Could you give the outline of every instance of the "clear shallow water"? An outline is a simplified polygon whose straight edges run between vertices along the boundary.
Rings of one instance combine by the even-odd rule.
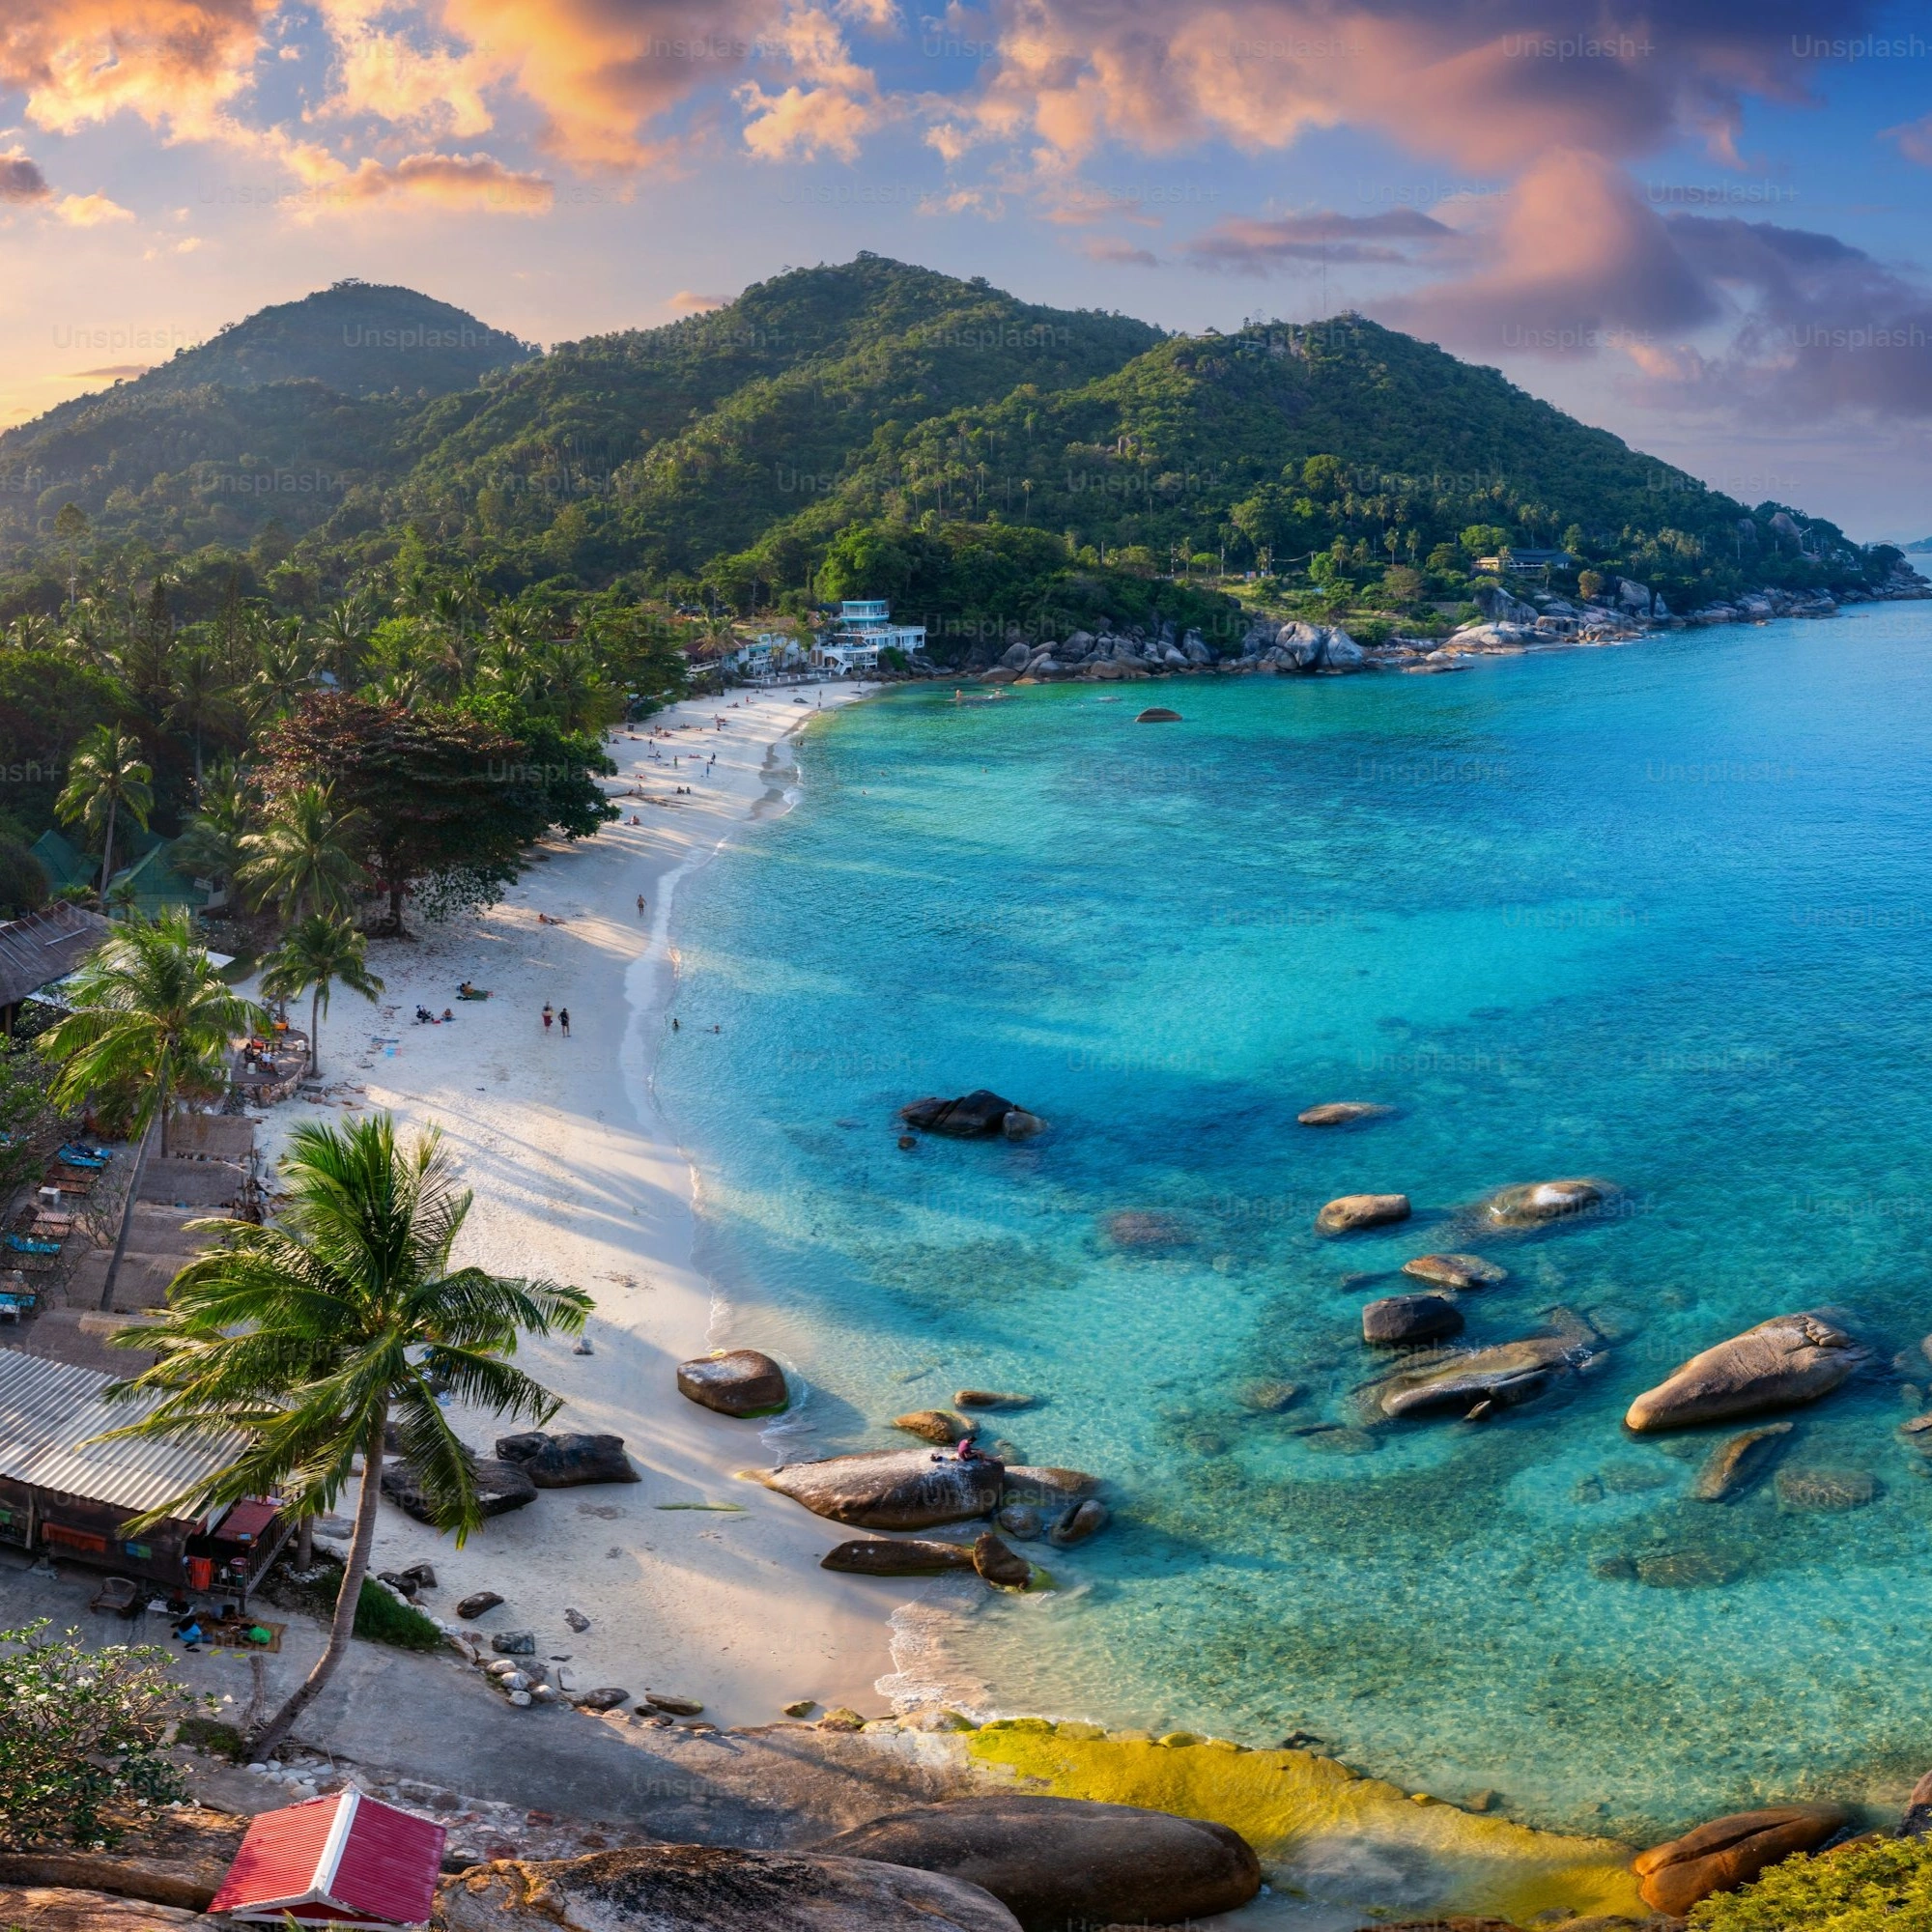
[[[802,802],[692,881],[677,915],[684,973],[658,1083],[692,1146],[705,1194],[705,1260],[732,1300],[728,1336],[783,1351],[812,1387],[782,1439],[791,1456],[899,1443],[889,1418],[975,1383],[1043,1396],[1004,1432],[1028,1458],[1104,1472],[1120,1489],[1115,1527],[1051,1565],[1065,1588],[959,1616],[947,1642],[990,1707],[1210,1730],[1261,1745],[1304,1728],[1351,1764],[1451,1798],[1493,1786],[1515,1816],[1639,1836],[1753,1800],[1826,1794],[1890,1800],[1932,1759],[1932,1652],[1925,1614],[1932,1483],[1895,1424],[1925,1406],[1932,1128],[1932,609],[1914,607],[1487,665],[1450,677],[1183,682],[1121,696],[1063,685],[962,708],[926,687],[818,720],[801,749]],[[1821,1304],[1844,1308],[1878,1348],[1882,1372],[1803,1413],[1784,1461],[1871,1473],[1879,1499],[1839,1515],[1785,1512],[1770,1485],[1725,1507],[1688,1497],[1703,1450],[1623,1435],[1622,1409],[1685,1355],[1773,1314]],[[1409,1424],[1323,1440],[1293,1430],[1353,1418],[1350,1396],[1373,1372],[1357,1311],[1406,1257],[1469,1244],[1512,1270],[1504,1287],[1463,1300],[1471,1342],[1532,1334],[1552,1307],[1585,1312],[1612,1338],[1601,1374],[1487,1425]],[[1615,1178],[1625,1212],[1523,1237],[1470,1239],[1452,1213],[1499,1184],[1575,1173]],[[983,1083],[1044,1114],[1052,1132],[1023,1146],[895,1142],[895,1106]],[[1417,1214],[1396,1230],[1327,1241],[1310,1224],[1327,1197],[1406,1190]],[[1393,1102],[1398,1118],[1330,1133],[1296,1126],[1299,1108],[1335,1097]],[[1169,1217],[1167,1244],[1121,1247],[1106,1220],[1123,1209]],[[1249,1414],[1237,1392],[1265,1377],[1309,1390],[1283,1415]],[[1598,1573],[1611,1559],[1663,1555],[1656,1584]],[[1135,725],[1153,698],[1183,711],[1182,724]]]

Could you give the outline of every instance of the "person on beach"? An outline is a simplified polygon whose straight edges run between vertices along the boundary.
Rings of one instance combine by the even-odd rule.
[[[552,1027],[554,1015],[552,1006],[547,1001],[541,1014],[543,1030],[548,1035]]]
[[[646,909],[646,902],[645,897],[641,893],[637,895],[637,909],[639,916],[644,916]]]
[[[557,1016],[561,1036],[566,1038],[570,1037],[571,1026],[569,1011],[567,1008],[560,1008]]]

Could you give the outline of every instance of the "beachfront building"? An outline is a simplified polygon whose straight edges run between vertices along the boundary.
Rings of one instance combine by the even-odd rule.
[[[833,631],[812,647],[811,663],[841,675],[877,669],[882,652],[893,648],[908,658],[923,654],[926,636],[923,626],[893,624],[888,600],[849,600],[842,603],[839,617]]]
[[[236,1434],[101,1441],[94,1438],[132,1423],[145,1412],[140,1399],[109,1405],[104,1393],[116,1376],[11,1350],[0,1350],[0,1545],[77,1561],[95,1568],[181,1591],[222,1594],[242,1604],[288,1535],[289,1525],[274,1501],[255,1498],[132,1532],[129,1520],[164,1503],[232,1461],[243,1443]]]
[[[12,1034],[20,1004],[73,971],[109,932],[108,923],[99,914],[58,900],[17,920],[0,923],[0,1033]]]
[[[755,680],[777,676],[799,668],[805,663],[805,655],[796,638],[786,633],[762,633],[753,641],[741,644],[728,660],[739,675]]]

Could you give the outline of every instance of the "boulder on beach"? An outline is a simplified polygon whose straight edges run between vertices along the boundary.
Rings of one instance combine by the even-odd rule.
[[[1478,1290],[1498,1285],[1509,1279],[1507,1270],[1478,1256],[1460,1253],[1420,1255],[1404,1264],[1402,1272],[1413,1278],[1457,1291]]]
[[[1099,1479],[1083,1471],[1048,1465],[1012,1464],[1006,1467],[1002,1503],[1029,1506],[1057,1516],[1068,1505],[1094,1495],[1100,1487]]]
[[[749,1471],[754,1481],[795,1500],[817,1515],[857,1527],[885,1530],[916,1530],[990,1515],[1000,1504],[1007,1472],[1000,1461],[979,1456],[967,1462],[941,1452],[919,1449],[875,1451],[782,1465],[772,1471]]]
[[[490,1590],[481,1590],[469,1594],[459,1600],[455,1606],[455,1614],[460,1619],[468,1621],[481,1616],[489,1610],[501,1605],[505,1600],[501,1595]]]
[[[1463,1313],[1443,1295],[1435,1293],[1408,1293],[1383,1297],[1365,1304],[1361,1312],[1363,1342],[1379,1346],[1397,1346],[1442,1339],[1461,1333],[1464,1325]]]
[[[1531,1228],[1590,1210],[1614,1198],[1620,1192],[1615,1182],[1594,1178],[1572,1178],[1511,1185],[1498,1190],[1483,1203],[1483,1213],[1492,1226],[1508,1229]]]
[[[1784,1437],[1790,1435],[1794,1426],[1787,1421],[1740,1432],[1716,1445],[1705,1460],[1691,1492],[1695,1500],[1723,1501],[1738,1497],[1755,1485],[1772,1463]]]
[[[925,1409],[904,1413],[894,1418],[892,1426],[937,1445],[952,1446],[976,1435],[979,1428],[977,1421],[948,1410]]]
[[[947,1874],[848,1857],[702,1846],[657,1845],[602,1852],[568,1861],[500,1861],[474,1866],[439,1886],[435,1920],[440,1932],[1018,1932],[1018,1921],[989,1892]]]
[[[1258,1896],[1262,1880],[1256,1854],[1236,1833],[1220,1824],[1132,1806],[1027,1794],[999,1794],[914,1807],[888,1814],[826,1841],[815,1850],[946,1874],[985,1889],[1010,1910],[1026,1932],[1074,1932],[1074,1928],[1182,1924],[1236,1910]]]
[[[470,1466],[480,1513],[487,1518],[525,1506],[536,1498],[536,1485],[519,1464],[497,1459],[475,1459]],[[414,1520],[435,1526],[435,1510],[417,1470],[405,1460],[384,1462],[380,1480],[383,1494]]]
[[[927,1576],[975,1567],[972,1547],[928,1539],[851,1540],[836,1547],[821,1559],[821,1568],[838,1573],[885,1577]]]
[[[1626,1426],[1639,1433],[1675,1429],[1807,1403],[1834,1390],[1869,1358],[1869,1352],[1821,1314],[1802,1312],[1777,1317],[1692,1357],[1661,1384],[1639,1396],[1626,1413]]]
[[[1027,1559],[1011,1549],[997,1534],[989,1531],[979,1536],[971,1549],[971,1563],[981,1578],[997,1587],[1019,1590],[1025,1590],[1032,1580],[1032,1566]]]
[[[927,1096],[899,1109],[899,1117],[910,1125],[921,1130],[959,1138],[989,1137],[1002,1133],[1007,1115],[1026,1111],[989,1090],[976,1090],[956,1098]]]
[[[629,1690],[619,1687],[599,1687],[583,1691],[566,1693],[568,1701],[577,1708],[596,1712],[606,1711],[618,1708],[631,1700]]]
[[[782,1412],[789,1401],[783,1370],[773,1358],[753,1349],[723,1350],[680,1363],[676,1372],[677,1388],[690,1400],[714,1411],[737,1418],[749,1418]]]
[[[497,1457],[520,1467],[539,1490],[602,1484],[638,1482],[641,1479],[625,1453],[623,1438],[612,1435],[570,1434],[553,1435],[543,1432],[529,1432],[497,1438]]]
[[[1524,1339],[1475,1350],[1453,1351],[1422,1367],[1399,1373],[1376,1384],[1372,1392],[1381,1413],[1393,1419],[1447,1413],[1463,1414],[1519,1405],[1546,1392],[1562,1374],[1586,1368],[1596,1357],[1592,1343],[1578,1335]]]
[[[1848,1814],[1835,1805],[1795,1804],[1728,1815],[1710,1822],[1678,1838],[1640,1853],[1633,1862],[1642,1899],[1659,1912],[1681,1917],[1702,1898],[1747,1884],[1766,1868],[1797,1853],[1812,1851],[1845,1826]]]
[[[1357,1122],[1386,1117],[1397,1111],[1390,1105],[1359,1101],[1341,1101],[1314,1105],[1300,1112],[1296,1117],[1298,1123],[1313,1127],[1324,1127],[1348,1124]]]
[[[1317,1231],[1326,1234],[1340,1234],[1402,1221],[1408,1218],[1411,1210],[1408,1196],[1398,1193],[1361,1193],[1343,1196],[1329,1202],[1321,1209],[1316,1219]]]

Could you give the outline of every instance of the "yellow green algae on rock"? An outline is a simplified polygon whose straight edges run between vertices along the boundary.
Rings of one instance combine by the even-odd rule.
[[[1423,1805],[1397,1785],[1355,1776],[1330,1758],[1294,1750],[1242,1750],[1220,1740],[1156,1742],[1093,1735],[1096,1726],[1022,1719],[991,1723],[962,1741],[976,1765],[1008,1770],[1021,1787],[1060,1796],[1137,1805],[1219,1822],[1250,1841],[1276,1889],[1360,1907],[1493,1916],[1523,1923],[1544,1911],[1646,1917],[1628,1864],[1631,1849],[1607,1840],[1548,1833],[1440,1803]]]

